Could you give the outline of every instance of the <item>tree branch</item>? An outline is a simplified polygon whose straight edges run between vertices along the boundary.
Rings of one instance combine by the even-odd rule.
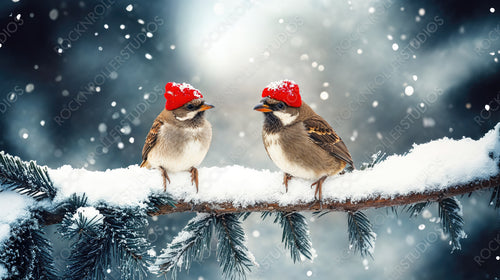
[[[406,205],[429,201],[438,201],[447,198],[474,192],[480,190],[484,190],[500,186],[500,174],[487,180],[473,182],[468,184],[453,186],[435,191],[418,192],[407,195],[401,195],[390,198],[382,197],[378,196],[373,198],[353,202],[349,201],[341,202],[328,200],[324,200],[321,206],[317,201],[313,203],[300,203],[281,206],[277,203],[272,202],[266,203],[259,203],[244,207],[240,207],[230,202],[216,203],[211,203],[207,202],[197,203],[187,202],[182,200],[177,203],[175,208],[169,205],[158,205],[159,211],[149,215],[156,216],[182,212],[200,212],[220,214],[247,212],[280,211],[281,212],[316,211],[320,210],[333,211],[353,212],[364,209]],[[47,213],[44,213],[45,224],[48,225],[60,223],[63,217],[60,213]]]
[[[444,198],[456,196],[473,192],[479,190],[492,188],[500,185],[500,174],[487,180],[447,188],[437,191],[421,193],[415,193],[408,195],[396,196],[392,198],[385,198],[378,196],[373,198],[355,202],[348,201],[344,202],[333,201],[329,200],[323,201],[322,205],[317,201],[313,203],[299,203],[291,205],[281,206],[276,203],[260,203],[245,207],[238,207],[229,202],[221,203],[206,203],[194,204],[190,202],[179,201],[175,208],[168,205],[159,207],[159,211],[150,215],[155,216],[173,213],[182,212],[203,212],[221,214],[229,213],[248,212],[277,211],[283,212],[312,211],[325,210],[334,211],[353,212],[369,208],[375,208],[405,205],[428,201],[438,201]]]
[[[167,200],[156,200],[165,194],[159,170],[141,168],[136,165],[103,171],[91,171],[83,169],[75,169],[68,166],[44,171],[53,183],[53,193],[57,193],[54,200],[63,201],[73,195],[86,195],[90,205],[106,204],[121,207],[140,207],[147,203],[156,212],[148,214],[155,216],[179,212],[196,212],[218,214],[271,211],[286,212],[315,211],[321,210],[354,212],[362,209],[407,205],[423,202],[441,201],[445,198],[461,195],[484,189],[495,188],[491,200],[494,205],[500,205],[500,123],[478,140],[466,138],[455,140],[446,138],[414,146],[406,155],[394,155],[380,162],[376,156],[371,164],[364,165],[365,169],[328,178],[323,185],[323,202],[314,201],[314,190],[309,188],[311,181],[294,177],[286,193],[282,184],[282,173],[254,169],[236,165],[220,167],[204,167],[199,169],[200,182],[204,182],[198,192],[191,183],[189,172],[178,172],[170,174],[171,181],[167,188],[167,195],[178,204],[158,205],[154,208],[152,204],[166,204]],[[19,159],[0,153],[4,168],[0,170],[0,177],[10,178],[16,176],[18,172],[11,172],[13,164],[28,166],[35,163],[24,163]],[[63,213],[44,213],[46,225],[61,223]],[[39,192],[47,191],[34,184],[31,188]],[[467,151],[465,161],[456,151]],[[65,211],[60,207],[54,207],[55,211]]]

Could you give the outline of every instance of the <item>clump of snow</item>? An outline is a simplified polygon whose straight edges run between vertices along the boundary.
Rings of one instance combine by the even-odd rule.
[[[0,264],[0,279],[6,279],[8,276],[8,272],[4,265]]]
[[[181,92],[185,92],[186,90],[192,92],[193,95],[197,98],[203,98],[203,97],[200,92],[200,91],[195,88],[190,84],[186,83],[178,83],[172,82],[172,86],[174,87],[178,87],[179,88]],[[174,93],[168,90],[167,89],[166,94],[168,94],[173,95]]]
[[[98,224],[102,224],[104,216],[97,209],[93,207],[82,207],[78,208],[74,215],[73,214],[72,220],[78,220],[80,216],[85,217],[89,222],[90,220],[94,221],[94,223]]]
[[[31,199],[16,192],[7,191],[2,193],[0,197],[0,211],[1,213],[0,217],[0,221],[6,223],[11,223],[15,221],[19,218],[23,216],[27,209]]]
[[[271,90],[274,90],[285,89],[288,87],[292,88],[295,87],[296,83],[295,81],[285,79],[287,80],[274,81],[268,84],[266,87],[267,88]],[[287,85],[287,82],[291,84]]]
[[[419,192],[435,190],[488,178],[499,174],[498,162],[500,151],[500,144],[499,137],[500,123],[497,126],[483,137],[477,141],[467,138],[456,140],[445,138],[414,146],[407,155],[401,156],[397,155],[391,156],[371,169],[363,171],[357,171],[328,180],[327,186],[334,183],[329,189],[324,197],[343,201],[347,198],[358,200],[379,194],[385,197],[391,197],[400,194],[408,194],[412,192]],[[497,155],[491,159],[490,154]]]
[[[380,195],[385,198],[417,192],[432,191],[479,180],[485,180],[499,174],[500,149],[499,124],[478,141],[467,138],[456,140],[445,138],[414,146],[407,155],[392,155],[372,168],[327,178],[323,186],[323,198],[341,202],[349,199],[354,202]],[[294,178],[289,182],[289,189],[287,193],[282,183],[284,173],[265,170],[257,170],[236,165],[223,167],[209,167],[199,168],[199,193],[192,184],[189,172],[169,173],[171,183],[167,185],[167,192],[171,194],[175,200],[197,203],[204,202],[231,202],[237,206],[247,206],[262,202],[274,202],[285,205],[301,202],[305,203],[314,201],[314,189],[310,188],[312,181]],[[109,205],[126,206],[141,206],[151,193],[163,193],[163,182],[160,171],[141,168],[135,165],[129,167],[99,172],[76,169],[66,166],[53,170],[49,170],[49,174],[58,190],[56,201],[66,199],[73,193],[86,194],[91,204],[105,201]]]
[[[148,250],[147,253],[150,257],[154,257],[156,256],[156,252],[154,248],[152,248]]]
[[[9,235],[10,231],[10,225],[6,223],[1,223],[0,226],[0,244],[4,242],[3,241],[7,239]],[[1,248],[1,244],[0,246]]]
[[[5,240],[9,238],[10,234],[11,226],[17,221],[21,219],[29,217],[29,206],[33,203],[33,199],[15,192],[10,191],[0,192],[0,249]]]
[[[80,195],[85,193],[91,205],[95,205],[101,202],[105,202],[109,205],[128,207],[143,206],[142,202],[147,200],[148,196],[153,192],[159,192],[163,190],[161,174],[156,170],[150,170],[138,167],[137,165],[117,169],[102,171],[90,171],[83,169],[74,169],[67,165],[54,170],[49,170],[49,175],[58,191],[54,202],[65,200],[74,193]],[[173,179],[171,174],[169,178]]]

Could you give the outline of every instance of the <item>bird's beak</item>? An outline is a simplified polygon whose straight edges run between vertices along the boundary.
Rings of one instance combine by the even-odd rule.
[[[265,104],[260,104],[256,106],[253,109],[257,111],[264,112],[269,112],[273,111],[269,108],[269,105]]]
[[[210,104],[205,103],[204,105],[203,103],[202,107],[201,105],[198,111],[204,111],[209,109],[214,108],[214,106]]]

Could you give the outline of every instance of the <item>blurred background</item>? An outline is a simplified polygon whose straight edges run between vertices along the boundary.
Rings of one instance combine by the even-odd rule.
[[[206,100],[217,107],[206,114],[213,127],[213,144],[202,166],[242,165],[258,169],[278,170],[266,155],[261,139],[262,114],[251,110],[259,101],[262,89],[272,80],[291,79],[299,84],[303,99],[331,124],[347,145],[358,167],[379,150],[388,155],[408,152],[413,145],[444,137],[459,139],[463,137],[479,138],[500,121],[500,6],[497,1],[350,1],[228,1],[132,1],[103,0],[70,1],[4,0],[0,6],[0,150],[55,168],[67,164],[92,170],[102,170],[140,163],[142,145],[154,119],[164,107],[163,88],[168,81],[189,82],[204,94]],[[462,250],[452,253],[447,237],[442,235],[436,209],[432,206],[419,217],[410,220],[405,213],[396,215],[383,209],[367,211],[378,234],[374,259],[360,257],[349,250],[347,238],[347,219],[345,213],[333,213],[318,219],[308,214],[316,259],[294,264],[282,246],[280,229],[269,220],[262,222],[255,213],[244,224],[248,237],[248,245],[260,264],[249,274],[249,279],[415,279],[498,279],[500,275],[500,213],[488,205],[489,191],[462,198],[468,238],[462,241]],[[147,238],[160,249],[165,247],[193,214],[177,214],[151,219]],[[214,255],[181,275],[180,279],[220,279],[220,272]],[[54,236],[57,264],[62,269],[68,253],[67,245]],[[108,279],[118,279],[118,273],[112,269]]]

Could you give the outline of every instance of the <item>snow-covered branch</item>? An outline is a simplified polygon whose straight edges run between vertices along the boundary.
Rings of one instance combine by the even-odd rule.
[[[354,202],[349,200],[343,201],[326,200],[320,205],[319,201],[315,201],[311,203],[299,202],[287,205],[281,205],[277,203],[258,203],[243,207],[233,204],[229,202],[215,203],[206,202],[196,203],[180,201],[173,207],[169,205],[161,206],[159,211],[151,214],[154,215],[162,215],[177,212],[202,212],[222,214],[227,213],[250,212],[277,211],[285,212],[306,211],[316,211],[323,210],[353,212],[370,208],[375,208],[395,206],[401,206],[423,202],[429,202],[438,201],[443,199],[473,192],[478,190],[491,188],[500,186],[500,176],[496,176],[487,180],[483,180],[461,185],[452,186],[438,190],[402,195],[397,195],[393,197],[386,197],[378,196]]]
[[[109,265],[114,260],[120,267],[122,275],[143,277],[149,273],[170,273],[174,278],[180,265],[188,269],[193,261],[200,257],[192,252],[210,251],[210,240],[215,232],[218,240],[217,253],[223,275],[227,278],[243,277],[256,263],[253,256],[246,246],[246,238],[240,223],[252,212],[262,212],[262,219],[275,213],[274,223],[279,223],[283,231],[282,240],[295,261],[312,257],[310,237],[306,219],[298,211],[348,211],[348,232],[350,245],[363,256],[373,256],[376,234],[367,216],[358,210],[367,208],[409,205],[406,209],[411,215],[418,214],[432,202],[437,202],[444,234],[449,234],[452,250],[460,249],[460,240],[466,236],[463,227],[462,206],[455,196],[493,187],[491,202],[496,208],[500,207],[500,123],[479,140],[464,138],[460,140],[442,139],[415,146],[404,156],[393,155],[382,161],[377,155],[372,162],[355,171],[326,179],[323,189],[323,200],[321,204],[314,199],[314,190],[310,188],[312,182],[296,178],[289,182],[288,193],[283,186],[281,173],[236,166],[201,168],[199,172],[200,188],[196,191],[187,172],[170,174],[171,182],[164,193],[160,172],[132,166],[106,171],[91,171],[64,166],[57,169],[49,169],[0,152],[0,202],[9,206],[9,214],[0,219],[0,260],[0,269],[9,275],[31,279],[30,274],[43,275],[42,279],[55,279],[60,273],[55,269],[50,243],[43,234],[43,225],[59,223],[58,232],[73,243],[64,274],[65,279],[104,279]],[[148,216],[188,211],[202,212],[188,224],[157,258],[151,251],[152,246],[143,235]],[[20,252],[35,252],[25,258]]]
[[[500,186],[500,124],[477,141],[467,138],[456,140],[445,138],[415,146],[405,155],[393,155],[372,167],[328,178],[323,187],[323,201],[321,206],[314,198],[314,190],[310,188],[311,181],[294,178],[289,183],[288,193],[282,184],[282,173],[236,166],[199,168],[200,188],[198,194],[192,185],[187,171],[170,175],[171,181],[167,188],[167,192],[177,203],[175,208],[169,205],[158,205],[159,210],[154,215],[191,211],[223,214],[227,213],[273,211],[312,211],[321,210],[354,211],[362,209],[412,204],[427,201],[435,201],[471,192]],[[101,172],[76,169],[66,166],[53,170],[49,170],[49,174],[57,190],[55,201],[64,199],[73,194],[85,194],[92,205],[101,202],[118,206],[140,206],[152,194],[159,194],[163,192],[161,174],[156,170],[148,170],[134,166]],[[58,223],[62,217],[54,214],[46,216],[48,224]]]
[[[409,205],[417,203],[438,201],[450,197],[466,194],[480,190],[500,187],[500,175],[498,175],[486,180],[482,180],[433,190],[428,190],[406,194],[397,195],[389,197],[384,197],[380,195],[355,201],[349,200],[341,201],[337,201],[330,199],[325,199],[320,206],[319,201],[299,201],[291,204],[281,205],[277,202],[256,202],[258,203],[243,206],[230,202],[213,202],[201,201],[197,202],[181,200],[178,200],[174,208],[170,205],[158,205],[159,210],[149,214],[153,216],[163,215],[180,212],[200,212],[220,214],[248,212],[261,212],[268,211],[291,212],[316,211],[345,211],[353,212],[369,208],[374,208]],[[60,223],[63,216],[55,213],[46,213],[44,217],[47,225]]]

